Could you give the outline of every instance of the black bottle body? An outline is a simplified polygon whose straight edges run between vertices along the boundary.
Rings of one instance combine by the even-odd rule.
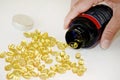
[[[67,44],[74,48],[87,48],[92,46],[99,40],[104,29],[107,24],[110,20],[113,14],[113,12],[111,8],[105,5],[101,5],[103,4],[99,5],[98,5],[91,8],[87,11],[86,12],[79,15],[75,18],[73,19],[69,25],[69,29],[66,33],[65,37]],[[77,45],[74,44],[76,43]]]

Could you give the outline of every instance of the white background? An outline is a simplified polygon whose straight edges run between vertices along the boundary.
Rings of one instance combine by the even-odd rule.
[[[25,14],[29,16],[31,16],[34,21],[34,27],[31,31],[38,29],[42,32],[47,32],[51,35],[56,37],[59,40],[65,42],[65,34],[66,30],[63,29],[64,18],[69,10],[70,2],[70,0],[0,0],[0,51],[4,51],[7,50],[8,44],[12,43],[16,44],[20,42],[21,40],[25,39],[23,35],[23,32],[18,30],[13,27],[12,22],[12,17],[17,14]],[[85,76],[79,77],[70,71],[62,75],[57,75],[53,78],[49,79],[50,80],[120,80],[120,38],[120,33],[118,33],[115,38],[110,48],[106,50],[100,48],[98,44],[95,48],[89,49],[78,49],[80,50],[68,49],[67,52],[73,57],[71,58],[75,57],[71,55],[73,55],[77,52],[81,52],[81,54],[83,57],[85,61],[86,67],[87,65],[87,70],[84,75]],[[6,72],[4,69],[5,63],[4,59],[0,59],[0,80],[6,80]],[[41,80],[38,78],[34,78],[31,80]]]

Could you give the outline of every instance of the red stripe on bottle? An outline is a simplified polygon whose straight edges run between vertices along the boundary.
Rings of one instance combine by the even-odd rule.
[[[78,16],[83,17],[84,17],[90,20],[96,25],[97,29],[100,29],[101,27],[101,26],[97,19],[90,15],[86,14],[81,14]]]

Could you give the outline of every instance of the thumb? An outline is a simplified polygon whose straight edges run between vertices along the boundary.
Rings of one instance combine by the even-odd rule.
[[[70,21],[81,13],[87,11],[91,6],[92,8],[92,6],[104,1],[105,0],[77,0],[79,1],[76,0],[74,4],[73,6],[72,4],[72,7],[65,19],[64,24],[64,28],[67,29],[70,22]]]
[[[108,25],[106,27],[101,38],[101,40],[100,44],[101,48],[106,49],[109,47],[115,35],[118,31],[120,27],[120,26],[117,20],[116,19],[118,18],[113,17],[110,21]]]
[[[94,1],[92,0],[80,0],[75,4],[74,4],[69,12],[66,17],[64,23],[64,28],[67,29],[69,24],[71,20],[77,16],[79,14],[86,11],[87,10],[93,5]]]

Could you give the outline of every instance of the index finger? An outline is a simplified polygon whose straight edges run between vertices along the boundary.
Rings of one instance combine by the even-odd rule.
[[[81,0],[77,3],[75,3],[77,4],[73,6],[67,15],[64,22],[64,28],[67,29],[69,24],[73,18],[74,18],[79,15],[79,14],[88,10],[95,2],[91,0]]]

